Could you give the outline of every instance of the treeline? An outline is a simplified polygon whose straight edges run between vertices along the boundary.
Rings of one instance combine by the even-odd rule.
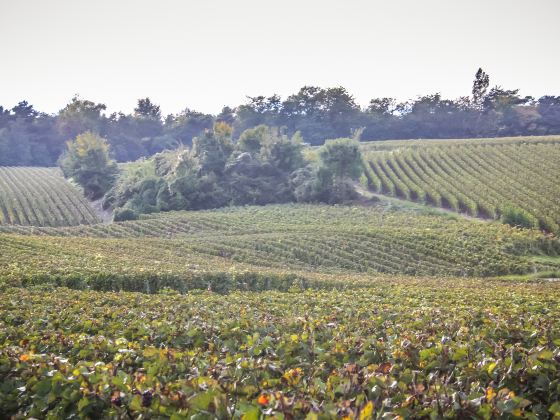
[[[47,166],[54,165],[65,148],[65,142],[88,130],[108,139],[113,158],[121,162],[133,160],[182,145],[191,146],[193,138],[210,129],[219,121],[232,126],[232,139],[237,139],[244,130],[263,124],[280,128],[282,133],[291,137],[298,131],[308,144],[319,145],[328,139],[352,136],[354,131],[363,130],[361,138],[365,140],[426,138],[460,138],[560,134],[560,96],[544,96],[538,99],[529,96],[521,97],[517,89],[509,90],[497,86],[490,88],[489,76],[479,68],[475,76],[471,95],[452,100],[443,98],[438,93],[403,102],[390,98],[373,98],[367,107],[361,108],[350,93],[341,87],[323,89],[318,87],[307,86],[283,100],[279,95],[248,97],[247,103],[234,107],[226,107],[217,115],[204,114],[190,109],[163,117],[159,107],[148,98],[140,99],[132,114],[116,113],[107,115],[105,105],[76,97],[56,115],[40,113],[24,100],[11,109],[0,108],[0,165],[24,165]]]

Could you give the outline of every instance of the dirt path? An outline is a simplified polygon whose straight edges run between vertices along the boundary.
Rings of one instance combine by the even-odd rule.
[[[98,199],[100,200],[90,201],[90,204],[93,209],[98,216],[102,221],[102,222],[106,224],[112,222],[112,212],[108,210],[103,209],[102,203],[103,199]]]

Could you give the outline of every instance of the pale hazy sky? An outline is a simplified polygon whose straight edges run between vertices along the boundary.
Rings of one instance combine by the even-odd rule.
[[[24,98],[44,112],[57,112],[75,95],[107,104],[110,111],[131,112],[138,98],[148,96],[161,107],[164,114],[181,111],[184,107],[217,114],[223,105],[235,106],[245,101],[245,96],[281,94],[284,98],[304,85],[345,86],[363,106],[373,97],[390,96],[403,100],[438,91],[448,98],[469,94],[475,72],[480,65],[490,74],[492,84],[499,84],[506,88],[520,88],[523,95],[560,94],[560,0],[284,0],[278,1],[256,0],[128,0],[0,0],[0,105],[11,107]]]

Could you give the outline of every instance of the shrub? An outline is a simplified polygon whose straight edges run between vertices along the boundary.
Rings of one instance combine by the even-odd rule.
[[[115,209],[113,216],[113,221],[117,222],[131,220],[137,220],[138,218],[138,214],[133,209],[127,208],[117,208],[119,209]]]
[[[525,228],[533,228],[538,227],[538,222],[536,218],[532,215],[526,211],[512,206],[508,206],[502,210],[501,219],[502,223],[504,223],[513,226]]]

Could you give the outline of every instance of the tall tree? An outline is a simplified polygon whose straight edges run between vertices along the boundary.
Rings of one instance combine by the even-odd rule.
[[[489,86],[489,78],[488,74],[483,71],[482,68],[479,68],[475,75],[475,79],[473,83],[472,91],[473,101],[476,106],[481,107]]]
[[[105,117],[103,113],[106,109],[106,105],[99,103],[97,104],[88,100],[81,100],[78,96],[74,96],[69,104],[59,112],[57,120],[57,127],[59,134],[63,136],[65,140],[75,138],[78,134],[89,131],[103,135],[105,128]]]

